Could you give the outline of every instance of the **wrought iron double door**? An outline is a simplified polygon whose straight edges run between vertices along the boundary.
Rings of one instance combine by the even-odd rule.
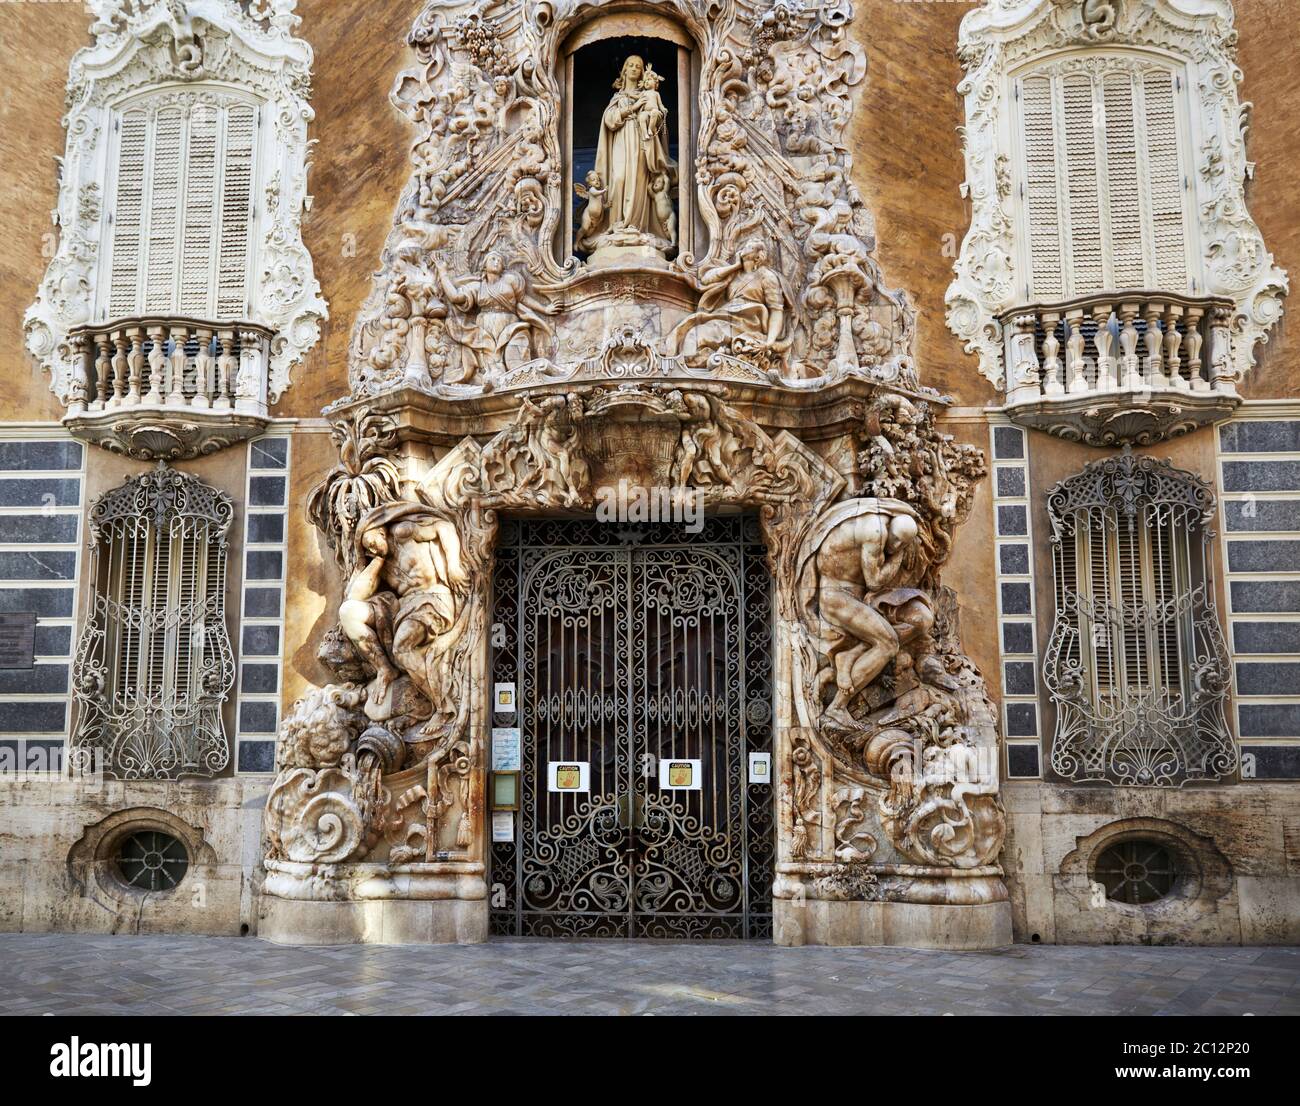
[[[771,585],[756,520],[740,516],[710,519],[696,536],[675,523],[631,528],[587,521],[543,520],[507,523],[498,549],[493,630],[493,681],[516,687],[516,714],[495,713],[494,726],[520,729],[520,792],[511,841],[493,841],[493,932],[524,935],[659,937],[754,937],[770,935],[774,831],[771,784],[749,781],[749,755],[771,750]]]

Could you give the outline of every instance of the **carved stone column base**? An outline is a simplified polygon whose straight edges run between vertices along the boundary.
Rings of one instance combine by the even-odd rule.
[[[958,950],[984,950],[1004,947],[1012,943],[1011,905],[1006,901],[969,905],[936,905],[902,902],[808,900],[778,900],[774,902],[774,940],[777,945],[896,946]]]
[[[283,899],[262,895],[257,936],[275,943],[295,945],[482,943],[488,938],[488,905],[486,899],[382,900],[333,902]]]

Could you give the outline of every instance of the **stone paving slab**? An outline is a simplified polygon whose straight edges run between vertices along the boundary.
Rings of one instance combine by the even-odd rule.
[[[1300,1014],[1300,948],[1178,948],[1018,946],[988,953],[885,949],[779,948],[765,943],[587,942],[495,940],[485,945],[304,948],[278,946],[252,938],[148,937],[54,934],[0,934],[0,1013],[14,1015],[75,1014],[558,1014],[625,1015],[922,1014],[1237,1015]]]

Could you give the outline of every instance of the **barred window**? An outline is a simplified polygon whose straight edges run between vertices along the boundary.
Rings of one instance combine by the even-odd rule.
[[[1101,291],[1152,289],[1196,294],[1201,291],[1188,257],[1189,228],[1193,214],[1191,171],[1184,103],[1186,84],[1181,65],[1139,52],[1076,56],[1041,64],[1015,79],[1014,93],[1020,228],[1028,300],[1057,301]]]
[[[227,539],[234,509],[229,497],[188,474],[161,465],[101,497],[91,509],[93,595],[74,666],[74,693],[81,709],[73,744],[84,764],[90,754],[100,754],[105,771],[120,778],[174,778],[186,775],[212,776],[225,767],[229,754],[220,711],[234,680],[233,655],[225,618]]]
[[[257,104],[238,94],[204,89],[162,89],[132,101],[114,114],[110,158],[111,217],[108,280],[101,288],[100,319],[149,314],[167,314],[214,320],[241,319],[249,316],[253,265],[252,229],[259,112]]]
[[[1135,456],[1128,450],[1095,463],[1053,488],[1047,499],[1053,546],[1056,614],[1043,677],[1058,710],[1051,765],[1057,774],[1072,779],[1155,786],[1222,777],[1236,770],[1236,753],[1224,716],[1229,664],[1215,608],[1210,566],[1214,496],[1203,480],[1151,458]]]

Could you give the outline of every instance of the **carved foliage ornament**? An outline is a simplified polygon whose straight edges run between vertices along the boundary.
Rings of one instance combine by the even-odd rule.
[[[666,118],[658,73],[635,54],[624,59],[612,98],[575,76],[576,95],[595,95],[604,111],[596,168],[574,184],[583,205],[567,231],[564,150],[566,45],[574,33],[603,17],[606,4],[576,0],[482,4],[436,0],[422,11],[409,38],[419,63],[399,76],[390,98],[414,126],[413,174],[399,202],[373,290],[355,330],[350,369],[354,397],[405,387],[454,395],[621,373],[728,377],[762,383],[824,383],[847,373],[914,384],[910,362],[912,311],[903,295],[881,288],[871,219],[852,183],[847,138],[852,90],[865,76],[865,55],[848,37],[849,4],[805,5],[796,0],[666,0],[645,16],[620,12],[627,33],[654,37],[663,20],[671,21],[698,61],[698,89],[680,89],[699,105],[694,166],[668,161],[664,137],[678,122]]]
[[[1289,280],[1276,265],[1245,205],[1245,182],[1254,170],[1245,153],[1250,104],[1240,103],[1236,86],[1243,76],[1235,60],[1236,34],[1230,0],[989,0],[962,19],[958,50],[966,75],[959,87],[967,105],[963,139],[966,167],[963,194],[970,199],[972,214],[946,298],[948,325],[980,359],[980,372],[998,387],[1004,380],[1003,333],[997,316],[1025,301],[1029,278],[1016,259],[1028,256],[1027,244],[1015,242],[1016,214],[1023,202],[1012,188],[1014,75],[1027,64],[1059,56],[1060,65],[1137,63],[1144,55],[1165,65],[1176,58],[1181,75],[1179,87],[1192,117],[1187,170],[1193,182],[1192,218],[1198,220],[1204,257],[1192,261],[1196,285],[1149,289],[1168,293],[1230,296],[1236,305],[1231,331],[1231,355],[1234,372],[1241,377],[1254,364],[1254,349],[1279,319]]]
[[[289,384],[291,370],[317,341],[327,309],[301,236],[301,215],[307,207],[307,128],[314,114],[309,104],[312,48],[292,33],[299,22],[294,0],[99,0],[91,5],[93,42],[73,55],[67,83],[67,148],[61,160],[58,205],[51,216],[59,231],[59,245],[24,321],[27,347],[51,375],[51,390],[67,403],[76,365],[68,334],[73,327],[107,320],[106,267],[111,232],[101,183],[109,179],[111,138],[123,101],[156,87],[186,111],[206,107],[217,113],[231,103],[248,102],[227,92],[233,87],[258,103],[260,137],[255,153],[253,252],[257,267],[248,275],[248,299],[237,315],[273,329],[267,387],[273,403]]]

